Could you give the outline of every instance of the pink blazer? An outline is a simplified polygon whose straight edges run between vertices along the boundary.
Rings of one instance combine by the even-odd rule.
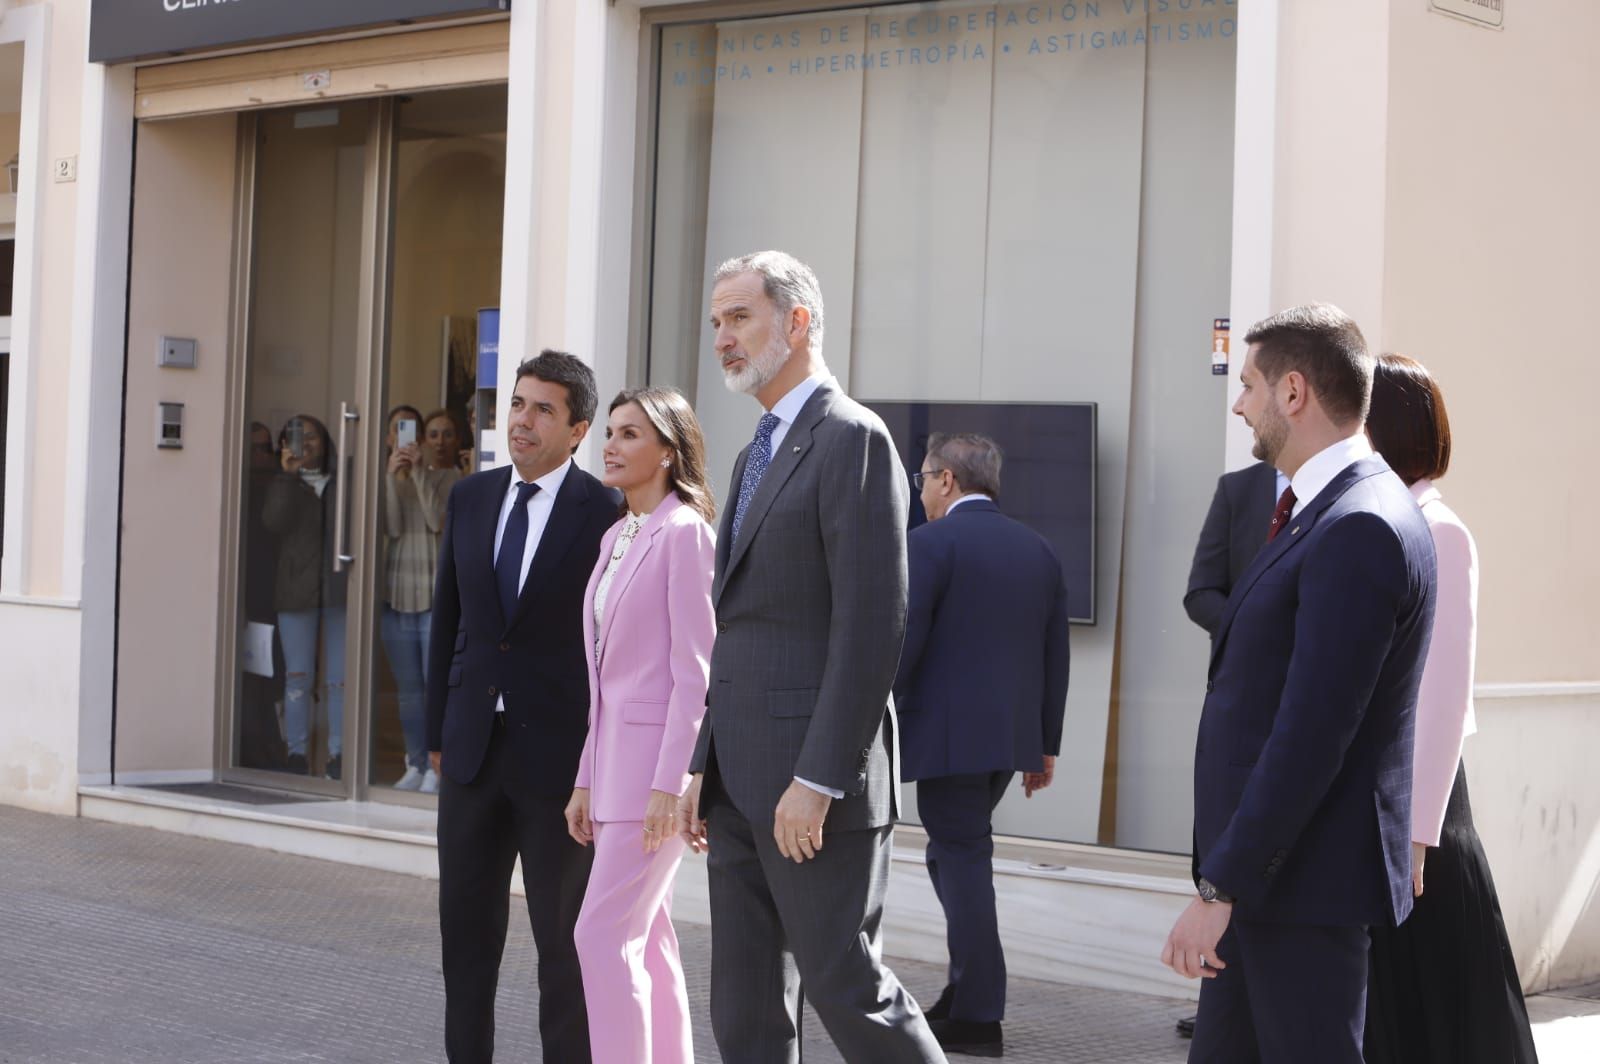
[[[588,733],[574,786],[591,789],[591,817],[600,822],[643,820],[651,789],[681,795],[690,780],[687,770],[705,710],[711,649],[716,630],[711,591],[715,559],[715,531],[673,493],[648,518],[623,559],[608,592],[598,643],[598,666],[595,653],[594,596],[624,522],[620,521],[603,536],[599,560],[588,584],[583,611],[585,647],[588,651],[590,703]]]
[[[1437,590],[1435,620],[1420,687],[1415,733],[1412,840],[1437,847],[1465,736],[1476,731],[1473,702],[1476,638],[1476,612],[1479,576],[1477,552],[1471,534],[1428,479],[1420,480],[1411,487],[1433,536],[1437,559]]]

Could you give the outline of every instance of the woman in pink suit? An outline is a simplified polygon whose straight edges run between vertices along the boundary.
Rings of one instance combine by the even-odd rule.
[[[1437,557],[1437,600],[1432,636],[1420,686],[1416,716],[1412,798],[1413,882],[1416,904],[1408,920],[1397,928],[1373,926],[1365,1052],[1367,1064],[1534,1064],[1536,1057],[1526,1008],[1486,855],[1473,824],[1461,756],[1465,737],[1475,731],[1473,703],[1478,567],[1477,549],[1467,528],[1432,484],[1449,466],[1451,443],[1449,423],[1440,387],[1423,366],[1404,356],[1389,354],[1378,359],[1367,428],[1374,447],[1411,489],[1431,530]]]
[[[693,1052],[687,996],[670,909],[672,885],[685,848],[673,827],[678,800],[690,780],[687,769],[705,709],[710,654],[715,631],[711,592],[715,556],[714,503],[706,482],[703,435],[690,405],[676,390],[648,388],[620,393],[610,406],[603,481],[623,492],[626,514],[606,533],[584,603],[585,636],[590,649],[590,726],[566,816],[572,837],[595,848],[593,866],[575,934],[584,983],[595,1064],[692,1064]]]

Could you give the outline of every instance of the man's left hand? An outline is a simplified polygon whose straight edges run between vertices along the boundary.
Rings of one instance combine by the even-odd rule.
[[[1049,786],[1053,780],[1054,770],[1057,757],[1050,755],[1043,755],[1043,770],[1038,772],[1023,772],[1023,786],[1025,793],[1025,798],[1030,798],[1035,791],[1041,790]]]
[[[1179,917],[1167,939],[1161,957],[1162,963],[1186,978],[1215,978],[1218,971],[1228,966],[1217,957],[1216,946],[1228,926],[1233,906],[1226,902],[1208,902],[1196,897]]]
[[[780,851],[785,857],[800,863],[815,857],[823,846],[823,823],[832,801],[831,797],[796,781],[792,781],[778,802],[774,816],[774,836]]]

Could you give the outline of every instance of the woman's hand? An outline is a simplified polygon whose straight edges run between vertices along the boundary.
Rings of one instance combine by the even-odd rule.
[[[586,788],[575,788],[565,810],[565,816],[570,836],[581,845],[590,845],[593,840],[593,826],[590,814],[590,790]]]
[[[415,446],[408,446],[397,449],[391,453],[387,465],[387,472],[389,476],[398,479],[407,479],[413,464]]]
[[[292,448],[286,445],[281,449],[280,460],[283,471],[290,474],[297,474],[305,464],[302,457],[295,454]]]
[[[681,796],[653,789],[650,793],[643,821],[643,853],[654,853],[669,838],[677,833],[677,813]]]
[[[1413,887],[1414,897],[1420,897],[1423,893],[1423,877],[1425,857],[1428,848],[1426,844],[1413,841],[1412,846],[1413,870]]]

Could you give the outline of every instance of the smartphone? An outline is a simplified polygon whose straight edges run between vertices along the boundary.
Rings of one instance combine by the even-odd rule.
[[[305,423],[298,418],[289,423],[287,431],[287,443],[291,455],[296,458],[303,458],[305,453]]]
[[[399,449],[415,444],[417,440],[417,420],[409,418],[403,418],[396,421],[396,442]]]

